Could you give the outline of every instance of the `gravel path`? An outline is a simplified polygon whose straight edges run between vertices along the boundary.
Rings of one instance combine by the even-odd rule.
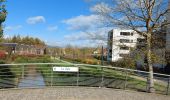
[[[55,88],[34,89],[16,89],[4,90],[0,90],[0,100],[170,100],[170,96],[156,94],[152,94],[140,92],[119,90],[106,88],[96,88],[78,87],[57,87]]]

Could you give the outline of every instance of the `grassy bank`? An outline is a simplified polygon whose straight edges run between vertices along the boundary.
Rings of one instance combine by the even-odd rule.
[[[102,86],[104,87],[122,89],[128,89],[138,91],[146,91],[147,82],[145,78],[139,77],[137,73],[129,72],[128,73],[124,71],[107,68],[103,68],[103,70],[100,65],[94,67],[90,66],[86,65],[88,66],[82,65],[84,66],[77,66],[79,67],[79,71],[78,73],[54,72],[52,69],[53,66],[60,67],[58,66],[65,67],[72,67],[73,65],[69,63],[61,63],[62,61],[55,59],[51,60],[50,57],[44,56],[46,57],[28,58],[19,58],[15,59],[15,63],[35,63],[33,62],[39,63],[37,62],[44,63],[50,63],[48,62],[56,63],[58,62],[62,64],[54,65],[37,65],[33,67],[36,67],[36,71],[39,73],[41,73],[44,78],[44,79],[46,86],[77,86],[75,85],[83,86],[87,86],[92,87],[90,86],[98,87]],[[13,81],[17,86],[19,80],[22,76],[23,72],[22,74],[23,67],[26,74],[28,68],[33,66],[13,66],[11,67],[5,67],[9,69],[8,73],[10,72],[12,77],[7,77],[10,79],[10,78],[14,80],[10,80]],[[166,88],[166,84],[162,84],[158,82],[155,82],[155,88],[157,93],[160,93],[165,94]],[[125,75],[128,74],[128,76]],[[136,77],[131,77],[134,76]],[[8,83],[10,82],[5,82]]]
[[[132,77],[130,76],[137,76],[137,74],[135,73],[129,72],[127,73],[123,71],[104,68],[102,72],[102,70],[100,67],[100,66],[93,67],[89,66],[80,66],[79,69],[79,73],[67,73],[53,72],[50,68],[45,70],[49,72],[44,73],[45,78],[47,87],[48,86],[74,86],[78,85],[81,86],[98,87],[102,86],[104,87],[122,89],[126,89],[138,91],[146,91],[147,86],[147,82],[146,79],[140,79]],[[155,82],[155,88],[157,93],[165,94],[166,90],[166,84],[162,84],[158,82]],[[64,65],[67,66],[73,66],[71,65]],[[102,76],[103,78],[103,83],[102,80]],[[128,76],[125,75],[128,74]]]

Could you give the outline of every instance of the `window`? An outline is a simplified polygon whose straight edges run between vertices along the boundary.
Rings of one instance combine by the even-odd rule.
[[[120,35],[129,36],[132,34],[129,32],[120,32]]]
[[[113,37],[114,36],[110,36],[110,41]]]
[[[130,55],[128,54],[119,54],[120,57],[128,57]]]
[[[143,43],[147,41],[145,39],[137,38],[137,42],[139,43]]]
[[[112,53],[112,50],[110,48],[109,52]]]
[[[112,41],[113,36],[113,32],[111,32],[110,34],[110,38]]]
[[[121,50],[129,50],[129,47],[125,46],[121,46],[120,49]]]
[[[37,49],[37,55],[41,54],[40,53],[40,49]]]
[[[146,48],[146,45],[137,45],[137,49]]]
[[[128,39],[120,39],[120,43],[130,43],[130,40]]]

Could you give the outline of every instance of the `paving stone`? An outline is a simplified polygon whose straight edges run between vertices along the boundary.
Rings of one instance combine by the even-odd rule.
[[[51,88],[33,89],[14,89],[0,90],[0,100],[170,100],[170,96],[157,94],[153,94],[149,93],[132,91],[126,90],[120,90],[107,88],[103,88],[85,87],[55,87]]]

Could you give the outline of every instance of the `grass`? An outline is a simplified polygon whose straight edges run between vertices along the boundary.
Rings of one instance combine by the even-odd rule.
[[[113,88],[124,89],[125,87],[126,73],[118,70],[114,70],[108,69],[105,68],[103,72],[102,72],[100,67],[99,67],[81,66],[79,70],[79,74],[77,77],[77,73],[66,73],[52,72],[52,74],[49,73],[51,73],[51,69],[49,67],[48,72],[47,72],[43,74],[45,77],[45,81],[47,86],[53,85],[54,86],[75,86],[77,85],[77,78],[78,80],[78,85],[81,86],[93,86],[98,87],[102,86],[110,88]],[[137,79],[129,76],[132,75],[136,75],[133,73],[127,73],[130,75],[127,77],[126,88],[127,89],[141,91],[146,91],[147,82],[144,80]],[[165,94],[166,88],[166,86],[162,84],[159,83],[155,83],[155,88],[157,93],[161,93]],[[102,74],[105,77],[103,77],[104,79],[102,84]],[[70,65],[66,65],[64,66],[68,66]]]
[[[78,82],[79,87],[80,86],[90,86],[98,87],[102,86],[106,87],[111,88],[125,89],[125,85],[127,90],[128,89],[138,91],[146,91],[146,88],[147,84],[146,80],[143,80],[132,77],[130,76],[137,76],[136,73],[132,73],[130,72],[128,73],[128,77],[126,77],[126,72],[118,70],[108,69],[110,68],[104,68],[102,72],[102,70],[100,66],[93,67],[89,66],[79,66],[79,73],[67,73],[53,72],[52,69],[53,66],[51,65],[40,65],[36,66],[37,71],[43,75],[46,85],[47,86],[52,86],[50,85],[57,86],[76,86]],[[5,82],[8,83],[9,83],[9,81],[13,82],[14,86],[16,86],[17,85],[19,80],[18,79],[22,77],[22,66],[11,66],[13,67],[8,68],[12,74],[13,77],[14,75],[13,79],[7,79],[5,80],[10,80]],[[165,94],[166,90],[166,86],[167,85],[156,82],[155,83],[155,88],[157,93],[161,93]],[[60,63],[63,62],[57,59],[51,60],[50,59],[50,62],[48,58],[42,58],[38,60],[32,59],[34,62],[47,62]],[[71,67],[72,65],[68,63],[64,63],[62,64],[56,65],[54,66]],[[0,78],[0,83],[2,83],[4,82],[3,78]],[[26,67],[28,66],[25,66],[25,73],[26,71]],[[103,83],[102,80],[102,75],[103,77]],[[19,61],[24,61],[23,59]],[[4,85],[2,84],[0,84],[0,85]]]

